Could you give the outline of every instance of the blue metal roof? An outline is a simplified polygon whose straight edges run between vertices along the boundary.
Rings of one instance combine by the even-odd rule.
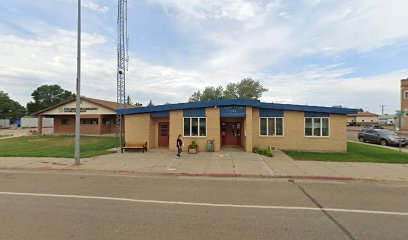
[[[155,106],[135,108],[122,109],[118,109],[117,112],[122,115],[127,115],[158,112],[199,108],[203,108],[219,106],[249,106],[258,108],[271,109],[294,111],[307,112],[314,112],[336,114],[346,115],[347,114],[353,114],[359,111],[356,109],[326,107],[314,106],[300,105],[284,104],[270,103],[260,102],[259,100],[243,99],[224,99],[220,100],[216,100],[204,102],[193,102],[161,105]]]

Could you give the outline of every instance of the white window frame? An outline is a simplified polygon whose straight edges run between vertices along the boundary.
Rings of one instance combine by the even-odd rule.
[[[330,117],[305,117],[304,120],[304,126],[303,133],[304,131],[304,136],[309,138],[329,138],[330,136],[331,131],[330,130]],[[320,129],[321,136],[315,136],[314,133],[314,119],[320,119],[321,124]],[[306,136],[306,119],[312,119],[312,135],[308,136],[307,134]],[[329,135],[325,136],[322,135],[323,131],[323,119],[328,119],[328,134]]]
[[[284,124],[284,117],[260,117],[259,120],[259,136],[264,137],[284,137]],[[282,135],[276,135],[276,119],[282,119]],[[269,135],[269,119],[275,119],[274,123],[275,125],[275,135]],[[262,135],[261,132],[261,119],[262,119],[265,118],[266,120],[266,135]]]
[[[182,121],[183,131],[183,137],[190,138],[203,138],[207,137],[207,133],[208,129],[207,125],[207,117],[183,117],[183,123]],[[197,118],[198,120],[198,136],[192,136],[192,120],[193,118]],[[190,119],[190,135],[184,135],[184,119]],[[205,136],[201,136],[200,133],[200,119],[205,119],[205,121],[206,131]]]

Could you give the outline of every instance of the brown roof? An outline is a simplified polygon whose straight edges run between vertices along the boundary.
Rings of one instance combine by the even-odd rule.
[[[367,112],[359,112],[361,113],[353,114],[349,114],[346,116],[353,117],[378,117],[379,115],[373,113]]]
[[[117,107],[117,103],[115,102],[97,99],[81,96],[81,100],[85,100],[87,101],[103,107],[107,108],[111,110],[116,111]],[[34,113],[31,115],[37,115],[39,114],[55,108],[65,104],[76,100],[76,98],[72,98],[65,101],[49,107]],[[127,105],[127,107],[135,108],[139,106],[130,105]]]

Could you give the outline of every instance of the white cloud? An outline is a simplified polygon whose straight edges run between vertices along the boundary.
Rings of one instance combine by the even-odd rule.
[[[408,7],[408,1],[402,0],[395,0],[391,2],[386,2],[382,0],[362,0],[358,1],[350,0],[338,1],[334,0],[322,1],[315,0],[291,2],[287,1],[215,1],[185,0],[149,0],[150,3],[162,6],[169,14],[175,18],[182,32],[186,32],[207,42],[214,50],[202,56],[203,66],[211,71],[225,69],[231,70],[238,69],[245,71],[257,71],[284,61],[314,55],[336,56],[348,51],[355,51],[365,53],[382,47],[391,45],[408,40],[408,19],[405,14]]]
[[[261,11],[262,5],[256,1],[244,0],[190,0],[186,1],[180,0],[146,0],[153,4],[159,4],[164,7],[167,13],[181,18],[185,20],[194,19],[228,19],[240,21],[245,21],[249,19],[255,18],[260,11]]]
[[[109,8],[106,6],[102,6],[96,3],[92,0],[82,0],[81,2],[81,6],[87,9],[100,13],[105,13],[109,11]],[[64,0],[73,4],[77,4],[78,1],[76,0]]]

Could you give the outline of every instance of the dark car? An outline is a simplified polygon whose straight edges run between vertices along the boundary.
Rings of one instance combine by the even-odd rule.
[[[388,130],[368,128],[358,133],[358,138],[360,142],[369,142],[376,143],[380,144],[384,146],[391,145],[397,146],[401,142],[402,147],[407,145],[407,141],[405,137],[398,138],[400,137],[394,132]]]

